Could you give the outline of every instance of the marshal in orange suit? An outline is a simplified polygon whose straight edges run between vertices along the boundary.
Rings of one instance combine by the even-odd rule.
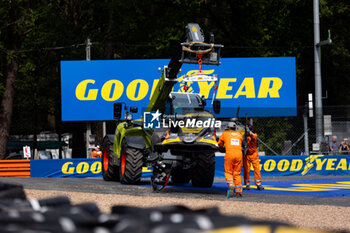
[[[246,190],[250,190],[250,167],[252,163],[254,170],[254,175],[255,183],[257,187],[258,190],[263,190],[264,188],[261,184],[261,177],[260,168],[259,157],[257,149],[257,134],[252,132],[252,126],[249,126],[249,133],[248,131],[249,136],[247,138],[247,143],[248,149],[245,156],[244,157],[243,161],[244,171],[244,182],[246,186]]]
[[[242,153],[242,147],[243,137],[241,133],[236,130],[236,124],[233,122],[229,122],[228,129],[223,132],[219,139],[218,143],[219,147],[225,146],[225,150],[226,150],[224,167],[225,171],[225,176],[228,187],[227,197],[229,198],[234,196],[237,197],[242,197],[241,169],[243,164]]]

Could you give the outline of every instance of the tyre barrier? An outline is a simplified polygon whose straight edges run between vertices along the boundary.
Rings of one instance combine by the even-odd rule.
[[[183,206],[169,206],[149,208],[143,208],[124,206],[113,206],[110,214],[101,212],[95,203],[86,203],[73,205],[67,197],[61,197],[39,200],[27,200],[24,194],[23,186],[0,183],[0,220],[1,232],[9,233],[18,232],[37,232],[54,233],[58,232],[109,233],[116,232],[120,233],[133,232],[137,233],[148,232],[152,233],[205,232],[272,232],[276,233],[283,232],[315,233],[320,231],[310,231],[296,228],[290,225],[281,222],[253,220],[239,216],[227,216],[220,214],[217,208],[212,208],[193,210]]]
[[[25,159],[21,160],[0,160],[0,177],[30,177],[31,173],[31,171],[30,166],[31,168],[30,160],[26,160]]]

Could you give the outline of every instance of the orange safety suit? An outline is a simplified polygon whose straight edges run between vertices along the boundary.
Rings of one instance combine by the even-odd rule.
[[[98,151],[94,150],[93,152],[92,150],[92,158],[101,158],[102,154],[102,151]]]
[[[247,137],[247,141],[248,149],[244,158],[243,164],[244,168],[244,182],[246,185],[250,185],[250,167],[252,163],[254,170],[254,174],[255,184],[257,185],[261,185],[261,177],[259,159],[257,148],[257,134],[255,134],[251,132],[249,136]]]
[[[242,193],[241,172],[242,167],[243,163],[242,158],[242,144],[243,138],[242,134],[236,131],[232,130],[225,130],[220,137],[218,143],[219,147],[225,146],[226,151],[224,167],[225,171],[225,175],[226,181],[229,186],[234,185],[236,193]]]

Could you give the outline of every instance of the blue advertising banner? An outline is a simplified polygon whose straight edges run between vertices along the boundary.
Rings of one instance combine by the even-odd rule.
[[[157,68],[168,64],[169,60],[165,59],[158,59],[154,60],[108,60],[86,61],[61,61],[61,81],[62,121],[82,121],[113,120],[113,102],[124,102],[129,106],[135,106],[139,108],[139,112],[133,118],[139,118],[147,105],[161,75]],[[215,74],[219,75],[218,88],[215,92],[215,97],[221,101],[221,113],[216,117],[234,117],[238,104],[240,108],[240,116],[260,117],[273,116],[296,116],[296,70],[294,57],[270,57],[268,58],[231,58],[221,59],[222,64],[218,66],[203,66],[203,73],[210,75]],[[215,82],[188,82],[189,93],[200,93],[210,100],[214,96]],[[178,76],[178,83],[173,87],[173,92],[184,92],[183,75],[191,76],[197,74],[199,65],[184,64],[181,72]]]
[[[350,175],[350,155],[312,155],[308,156],[261,156],[260,158],[261,176],[291,176],[326,175],[339,176]],[[31,160],[31,177],[62,177],[81,178],[90,177],[101,178],[101,159],[62,159],[60,160]],[[215,175],[218,179],[224,177],[224,156],[216,156],[216,166]],[[150,168],[143,167],[142,178],[149,178],[152,173]],[[251,169],[251,180],[253,180],[254,171]]]
[[[296,176],[319,175],[330,175],[334,176],[343,175],[350,175],[350,155],[311,155],[309,156],[260,156],[260,167],[262,176]],[[217,163],[215,174],[216,177],[224,177],[224,169],[223,171],[224,157],[222,156],[216,158],[216,165]],[[251,165],[251,177],[255,176],[254,175],[254,171]]]
[[[89,177],[94,178],[102,178],[102,168],[101,159],[54,159],[50,160],[30,160],[31,166],[31,177],[45,177],[68,178],[85,178]],[[144,167],[142,173],[143,178],[150,178],[152,171],[146,167]]]
[[[49,160],[31,160],[31,177],[70,177],[79,178],[94,177],[98,178],[102,177],[101,170],[102,168],[101,159],[51,159]]]

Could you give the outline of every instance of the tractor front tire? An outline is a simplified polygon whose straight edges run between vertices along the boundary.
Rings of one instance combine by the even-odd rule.
[[[124,143],[124,145],[121,152],[120,163],[120,168],[119,172],[120,178],[120,182],[123,184],[136,184],[140,182],[141,180],[142,171],[143,163],[143,155],[141,150],[129,147],[128,147]]]
[[[193,167],[192,178],[192,184],[194,187],[198,187],[209,188],[212,186],[214,180],[215,170],[215,153],[202,153],[200,154],[199,154],[196,160],[196,164],[194,168]]]
[[[104,180],[107,181],[119,181],[119,170],[117,166],[113,164],[113,155],[114,157],[113,150],[113,146],[112,142],[109,141],[108,138],[105,138],[103,142],[102,151],[102,162],[101,160],[102,166],[102,175]]]

